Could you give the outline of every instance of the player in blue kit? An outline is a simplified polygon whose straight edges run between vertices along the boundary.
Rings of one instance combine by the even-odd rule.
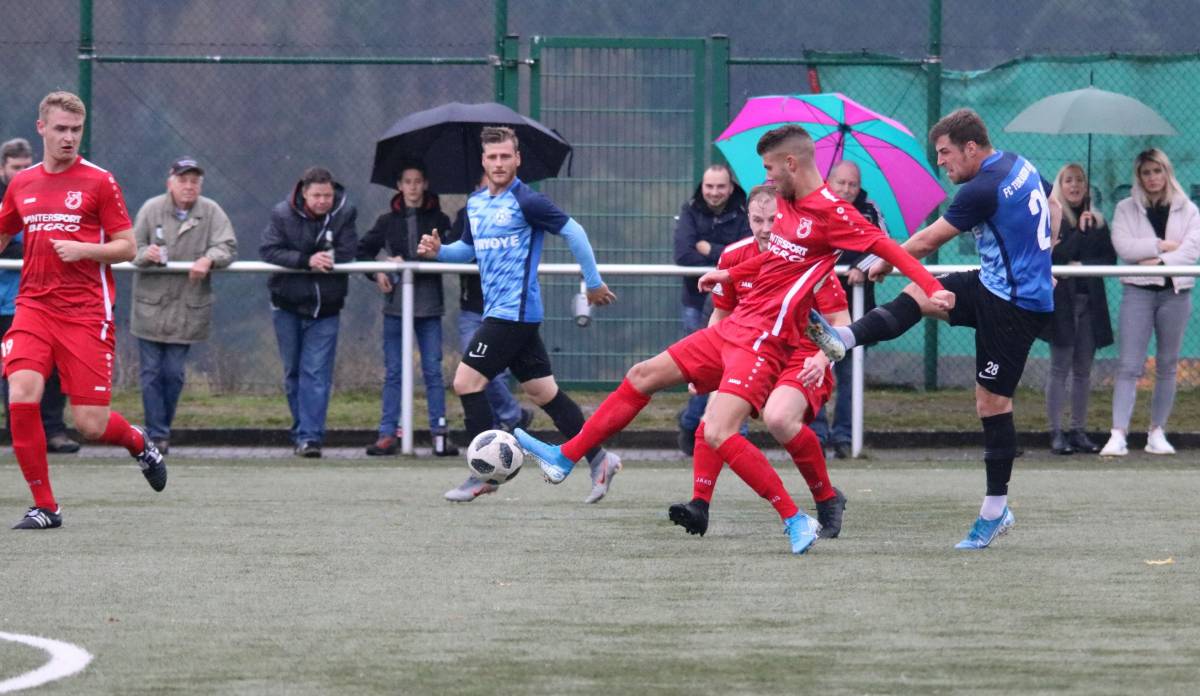
[[[987,487],[980,515],[957,549],[983,549],[1012,526],[1015,520],[1007,505],[1007,489],[1017,448],[1012,399],[1034,339],[1053,313],[1049,187],[1032,164],[1019,155],[993,149],[985,125],[975,111],[960,109],[942,118],[929,132],[941,165],[952,182],[962,185],[943,217],[912,236],[903,246],[914,257],[923,258],[965,230],[974,232],[982,268],[940,278],[943,286],[958,298],[952,311],[938,311],[915,284],[911,284],[894,300],[878,307],[847,327],[831,327],[816,314],[810,323],[814,340],[836,361],[851,347],[896,338],[927,316],[975,329],[976,359],[976,407],[984,432]],[[890,272],[892,267],[882,260],[873,266],[869,276],[874,281]]]
[[[546,234],[562,236],[582,269],[589,305],[607,305],[617,299],[601,279],[585,230],[541,193],[528,187],[515,175],[520,165],[519,142],[514,130],[504,127],[489,127],[482,129],[483,165],[488,186],[470,195],[467,204],[468,223],[459,241],[443,246],[437,233],[423,236],[417,254],[446,262],[478,262],[484,297],[484,321],[471,340],[454,377],[453,386],[462,403],[468,441],[492,426],[494,418],[484,390],[492,378],[509,368],[530,398],[546,412],[562,435],[569,438],[577,434],[585,422],[581,409],[556,383],[539,330],[544,315],[537,270]],[[584,502],[597,503],[607,492],[613,476],[620,470],[620,459],[599,446],[588,453],[594,487]],[[472,477],[444,495],[449,501],[466,502],[496,490],[498,486]]]

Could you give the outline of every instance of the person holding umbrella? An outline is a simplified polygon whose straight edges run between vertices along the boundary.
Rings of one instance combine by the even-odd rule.
[[[1054,291],[1054,315],[1041,336],[1051,344],[1050,374],[1046,386],[1046,408],[1051,431],[1051,450],[1053,454],[1068,455],[1076,452],[1096,454],[1100,449],[1086,434],[1087,411],[1091,388],[1090,379],[1095,350],[1113,343],[1113,334],[1103,278],[1097,277],[1059,278]],[[1061,214],[1052,215],[1051,223],[1056,241],[1052,251],[1053,265],[1111,265],[1117,262],[1107,224],[1101,214],[1090,206],[1089,183],[1081,164],[1071,163],[1059,169],[1050,197],[1058,202]],[[1067,397],[1068,376],[1070,379],[1071,429],[1065,432],[1061,427],[1062,413]]]
[[[1196,281],[1191,277],[1161,277],[1121,277],[1123,292],[1119,318],[1119,362],[1114,387],[1111,437],[1101,451],[1101,456],[1123,456],[1127,453],[1126,436],[1136,398],[1136,383],[1142,374],[1151,334],[1156,340],[1155,385],[1151,403],[1150,425],[1145,452],[1170,456],[1176,452],[1165,436],[1165,428],[1172,409],[1176,388],[1176,371],[1183,338],[1192,309],[1190,292]],[[1140,153],[1135,160],[1131,196],[1119,202],[1114,212],[1112,242],[1117,254],[1125,264],[1154,265],[1194,265],[1200,255],[1200,211],[1188,198],[1175,176],[1171,161],[1162,150],[1151,148]]]
[[[491,379],[507,368],[516,377],[529,397],[548,414],[561,434],[569,438],[579,433],[585,421],[581,408],[557,385],[539,329],[544,313],[536,271],[546,234],[562,235],[582,269],[589,305],[607,305],[617,299],[600,277],[585,229],[540,193],[528,187],[516,176],[521,163],[518,135],[512,128],[492,126],[481,129],[482,163],[488,185],[468,198],[468,225],[459,241],[443,246],[437,232],[422,237],[417,254],[424,258],[463,263],[477,260],[485,298],[484,321],[472,339],[454,378],[454,389],[462,402],[467,440],[490,428],[495,418],[484,390]],[[620,469],[620,459],[598,446],[586,453],[592,470],[593,488],[585,502],[596,503],[607,493],[612,478]],[[470,502],[478,496],[494,492],[499,486],[470,477],[462,484],[444,494],[452,502]]]

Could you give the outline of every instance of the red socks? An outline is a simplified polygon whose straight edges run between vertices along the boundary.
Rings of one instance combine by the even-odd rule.
[[[10,428],[12,435],[14,453],[33,496],[35,506],[53,511],[58,510],[49,479],[45,432],[41,420],[40,403],[12,403],[10,407]]]
[[[815,502],[821,502],[833,498],[836,494],[829,478],[824,453],[817,436],[811,428],[802,427],[801,431],[784,445],[786,450],[792,458],[797,468],[805,479]]]
[[[694,476],[693,491],[693,499],[700,499],[706,502],[711,502],[715,484],[723,466],[724,462],[720,455],[708,445],[704,438],[705,425],[702,421],[695,433],[695,439],[693,459],[693,472]]]
[[[729,463],[731,469],[749,485],[758,494],[772,504],[783,520],[795,515],[799,510],[783,485],[782,481],[765,456],[742,435],[734,434],[718,447],[716,451],[724,461]]]
[[[627,426],[633,419],[650,401],[650,396],[639,392],[628,380],[624,379],[618,388],[604,400],[593,415],[587,419],[579,433],[562,445],[561,451],[570,461],[577,461],[584,457],[587,452],[600,445],[609,437]]]
[[[135,456],[141,454],[145,448],[145,442],[140,432],[132,427],[117,411],[110,411],[109,421],[105,430],[100,439],[104,443],[124,447],[130,454]]]

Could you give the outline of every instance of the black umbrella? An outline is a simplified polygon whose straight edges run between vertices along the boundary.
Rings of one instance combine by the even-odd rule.
[[[377,142],[371,182],[394,189],[405,165],[419,163],[426,171],[430,190],[439,193],[468,193],[475,190],[483,173],[480,134],[483,127],[492,125],[512,127],[518,135],[521,160],[518,176],[524,181],[531,182],[556,176],[572,147],[555,132],[499,103],[466,104],[454,102],[412,114],[397,121]]]

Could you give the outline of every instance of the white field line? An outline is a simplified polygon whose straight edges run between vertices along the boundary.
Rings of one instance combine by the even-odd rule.
[[[70,676],[83,670],[93,658],[91,654],[79,647],[65,642],[33,636],[0,632],[0,640],[20,643],[43,650],[50,654],[50,660],[40,668],[0,682],[0,693],[8,693],[35,687]]]

